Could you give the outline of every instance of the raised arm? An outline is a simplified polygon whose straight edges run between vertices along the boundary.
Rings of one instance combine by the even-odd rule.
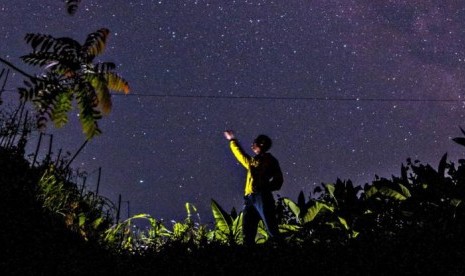
[[[245,152],[239,144],[232,130],[228,130],[224,132],[224,134],[225,138],[230,141],[230,148],[232,152],[236,158],[245,168],[249,169],[250,167],[254,165],[254,162],[253,158],[246,153]]]

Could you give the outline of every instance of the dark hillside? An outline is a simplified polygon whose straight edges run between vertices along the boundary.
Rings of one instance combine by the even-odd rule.
[[[0,204],[0,219],[1,223],[0,242],[3,253],[0,262],[0,271],[18,275],[57,274],[63,275],[67,274],[107,272],[111,267],[112,259],[108,257],[108,254],[91,242],[86,242],[78,235],[68,230],[63,223],[63,219],[47,213],[36,199],[35,191],[38,180],[41,175],[40,169],[30,169],[29,164],[21,155],[12,150],[6,150],[2,148],[0,154],[0,193],[1,197]]]

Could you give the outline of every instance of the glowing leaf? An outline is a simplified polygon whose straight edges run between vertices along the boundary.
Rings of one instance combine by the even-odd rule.
[[[91,61],[96,55],[97,55],[103,52],[109,32],[109,30],[105,28],[102,28],[95,32],[88,35],[87,39],[83,46],[84,51],[87,52],[88,55]]]
[[[231,228],[232,236],[233,241],[235,241],[235,243],[240,244],[242,241],[243,236],[242,235],[242,229],[243,217],[243,213],[241,212],[234,220]]]
[[[231,233],[230,225],[232,224],[231,218],[230,217],[215,200],[211,199],[211,206],[213,214],[215,221],[215,227],[217,234],[218,232],[218,236],[217,238],[223,239],[227,239],[226,237],[230,235]]]
[[[410,190],[409,192],[408,188],[401,184],[398,184],[400,187],[403,195],[407,198],[411,197]]]
[[[129,93],[130,89],[128,82],[116,74],[111,72],[105,74],[105,77],[107,81],[108,88],[111,90],[117,91],[121,91],[127,94]]]
[[[450,204],[455,207],[458,207],[459,204],[461,204],[462,200],[454,198],[455,199],[451,199]]]
[[[64,126],[68,121],[68,117],[67,114],[72,108],[72,103],[71,105],[72,99],[72,95],[69,93],[61,93],[56,96],[56,102],[53,109],[52,110],[51,118],[55,125],[55,126],[59,128]]]
[[[393,189],[386,187],[382,187],[379,189],[379,193],[385,196],[398,200],[406,200],[407,198],[405,195]]]
[[[284,198],[283,201],[284,204],[289,207],[289,208],[296,217],[297,218],[300,220],[300,213],[301,211],[297,204],[291,200],[287,198]]]
[[[332,212],[334,211],[334,207],[332,207],[322,202],[316,201],[315,202],[310,208],[306,210],[305,215],[303,215],[303,222],[306,223],[313,221],[317,215],[321,212],[325,210]]]
[[[79,227],[81,227],[85,224],[86,220],[86,215],[84,213],[80,213],[79,216]]]
[[[346,230],[349,230],[349,226],[347,222],[344,218],[340,217],[338,217],[339,221],[344,227]]]

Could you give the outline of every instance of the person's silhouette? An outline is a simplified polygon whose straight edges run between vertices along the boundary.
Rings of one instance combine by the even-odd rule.
[[[271,139],[265,135],[259,135],[252,144],[252,151],[256,154],[253,157],[247,154],[241,147],[232,130],[224,131],[225,138],[230,141],[230,149],[238,161],[246,168],[247,172],[244,197],[245,201],[243,211],[243,229],[244,243],[247,245],[255,244],[255,238],[260,219],[263,221],[270,238],[277,238],[279,234],[275,208],[276,209],[272,191],[280,188],[283,181],[283,176],[279,164],[276,158],[268,152],[272,145]]]

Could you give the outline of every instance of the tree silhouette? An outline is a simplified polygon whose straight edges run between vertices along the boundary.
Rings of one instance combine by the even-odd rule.
[[[112,104],[110,90],[117,91],[129,92],[128,82],[112,71],[116,68],[114,63],[109,62],[93,63],[95,57],[103,52],[109,32],[108,29],[103,28],[89,35],[83,45],[68,37],[56,38],[49,35],[39,34],[27,34],[25,40],[33,49],[32,53],[21,57],[24,62],[30,65],[43,67],[46,71],[43,75],[35,77],[25,74],[30,80],[24,82],[25,87],[19,89],[22,100],[29,100],[33,102],[38,113],[38,128],[44,128],[50,119],[59,128],[68,122],[68,113],[72,108],[72,102],[76,98],[79,111],[79,118],[85,135],[89,139],[101,133],[97,123],[102,114],[109,114]]]

